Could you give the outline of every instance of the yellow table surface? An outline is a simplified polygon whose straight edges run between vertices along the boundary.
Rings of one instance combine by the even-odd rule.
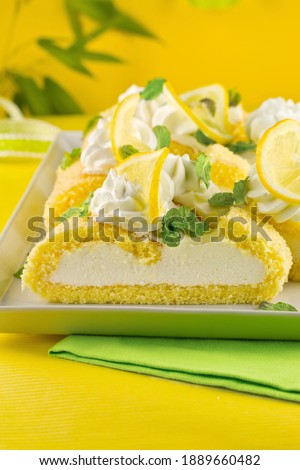
[[[42,336],[0,335],[0,449],[201,449],[299,449],[300,421],[300,406],[297,404],[213,388],[198,386],[52,358],[47,355],[48,349],[62,338],[57,336]],[[0,229],[4,225],[25,188],[36,165],[33,161],[24,163],[0,160]],[[79,129],[85,121],[84,117],[50,119],[63,129]]]

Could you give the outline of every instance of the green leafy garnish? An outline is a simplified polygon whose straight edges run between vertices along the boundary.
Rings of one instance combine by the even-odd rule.
[[[212,99],[208,98],[204,98],[200,100],[200,103],[204,104],[207,108],[211,115],[214,116],[216,112],[216,105],[214,101]]]
[[[164,78],[156,78],[154,79],[149,81],[144,89],[140,94],[141,98],[145,100],[151,100],[155,98],[161,94],[163,90],[163,86],[166,81]]]
[[[236,205],[244,205],[246,202],[247,195],[249,187],[248,186],[249,181],[249,177],[244,180],[241,180],[235,183],[233,189],[234,201]]]
[[[256,143],[250,141],[248,142],[236,142],[229,145],[228,148],[233,152],[238,154],[243,153],[249,151],[255,151],[256,149]]]
[[[101,118],[101,115],[95,115],[97,116],[93,116],[87,123],[83,132],[83,137],[87,137],[86,136],[96,125]]]
[[[241,96],[239,92],[234,88],[233,89],[229,89],[228,93],[229,95],[229,105],[230,107],[234,107],[241,103]]]
[[[81,154],[81,148],[74,148],[70,153],[66,151],[60,165],[61,169],[65,170],[67,168],[80,158]]]
[[[234,197],[233,193],[227,192],[221,192],[223,193],[218,193],[214,195],[208,200],[209,204],[213,207],[219,207],[232,206],[234,203]]]
[[[165,147],[169,147],[171,142],[171,136],[170,131],[164,126],[158,125],[153,128],[153,131],[157,139],[157,144],[156,149],[158,150]]]
[[[265,301],[263,303],[262,301],[258,307],[258,310],[277,311],[293,311],[297,312],[298,311],[295,307],[290,304],[282,302],[273,303]]]
[[[242,205],[246,203],[246,199],[248,191],[248,186],[249,178],[244,179],[246,180],[241,180],[235,183],[232,193],[228,192],[218,193],[213,196],[208,201],[211,206],[216,207],[222,207],[236,205]]]
[[[197,159],[195,167],[196,169],[196,174],[204,183],[207,189],[209,189],[208,188],[210,184],[210,180],[211,168],[210,157],[208,156],[204,153],[200,153],[200,154]]]
[[[211,145],[216,143],[215,141],[207,136],[199,129],[195,132],[194,136],[199,143],[204,145],[206,146]]]
[[[124,145],[120,148],[120,152],[123,159],[125,159],[132,155],[137,153],[140,151],[136,149],[136,148],[129,144],[128,145]]]
[[[192,237],[198,237],[202,236],[206,228],[205,223],[199,220],[196,215],[194,211],[189,208],[184,206],[179,206],[181,207],[171,209],[166,213],[162,219],[162,239],[163,243],[170,247],[178,247],[182,238],[183,234],[189,235]]]
[[[89,211],[90,204],[93,197],[93,193],[91,192],[88,197],[82,204],[80,207],[76,207],[68,209],[67,211],[60,216],[61,221],[68,219],[72,217],[85,217],[88,215]]]
[[[15,278],[20,279],[21,279],[25,266],[26,265],[24,265],[20,267],[13,275]]]

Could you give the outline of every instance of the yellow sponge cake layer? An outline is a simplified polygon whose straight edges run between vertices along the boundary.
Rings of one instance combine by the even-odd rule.
[[[289,279],[295,281],[300,281],[300,222],[289,221],[279,224],[273,223],[276,229],[282,236],[286,241],[292,253],[293,260],[293,264],[289,275]]]
[[[45,204],[44,216],[46,220],[48,220],[49,214],[49,209],[54,209],[54,216],[59,216],[69,209],[71,207],[78,207],[88,196],[92,192],[101,186],[107,175],[92,175],[84,174],[82,165],[80,161],[77,161],[65,170],[58,168],[56,181],[53,190]]]

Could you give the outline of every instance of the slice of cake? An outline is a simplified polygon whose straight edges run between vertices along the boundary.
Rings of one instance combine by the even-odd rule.
[[[30,288],[51,302],[76,303],[162,304],[229,304],[248,303],[257,304],[265,300],[270,300],[280,292],[291,268],[291,253],[285,242],[272,226],[264,227],[269,240],[259,235],[256,241],[251,240],[252,222],[248,213],[235,207],[227,215],[220,218],[217,228],[199,240],[194,240],[185,234],[178,247],[168,246],[162,242],[150,240],[148,236],[142,241],[136,240],[133,234],[119,228],[118,239],[115,238],[113,225],[81,220],[74,230],[74,220],[66,230],[63,224],[56,228],[55,241],[51,241],[49,237],[34,248],[29,256],[23,275],[23,284],[25,288]],[[234,238],[232,234],[232,224],[235,220],[234,227]]]

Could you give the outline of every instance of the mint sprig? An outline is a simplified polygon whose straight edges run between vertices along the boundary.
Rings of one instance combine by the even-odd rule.
[[[249,188],[249,177],[247,178],[239,181],[234,184],[233,193],[234,197],[234,201],[236,205],[244,205],[246,202],[247,195]]]
[[[251,141],[247,141],[249,142],[237,142],[233,143],[228,146],[229,150],[230,150],[235,153],[239,154],[250,151],[255,151],[256,149],[256,143]]]
[[[70,166],[78,160],[80,160],[79,159],[81,155],[81,148],[75,148],[69,153],[70,152],[65,152],[62,160],[60,166],[62,170],[64,170]]]
[[[291,311],[298,312],[298,311],[295,307],[290,304],[282,302],[273,303],[265,301],[263,303],[262,301],[258,307],[258,310],[277,311]]]
[[[200,153],[200,154],[197,158],[195,166],[196,170],[196,174],[200,180],[201,179],[203,181],[207,189],[209,188],[210,182],[211,168],[210,157],[204,153]]]
[[[140,94],[141,98],[148,101],[153,99],[160,95],[162,93],[164,84],[167,80],[163,78],[156,78],[149,81],[144,89]]]
[[[216,112],[216,104],[212,99],[208,98],[204,98],[200,100],[200,103],[204,104],[212,116],[214,116]]]
[[[158,150],[165,147],[169,147],[171,142],[171,134],[167,127],[160,125],[158,125],[153,128],[153,131],[157,139],[157,144],[156,149]]]
[[[20,267],[13,275],[15,278],[20,279],[22,278],[22,275],[25,268],[25,265],[24,265]]]
[[[194,133],[194,136],[199,143],[206,146],[211,145],[216,143],[215,141],[207,136],[199,129]]]
[[[234,88],[228,90],[229,100],[229,105],[230,107],[234,107],[240,104],[241,100],[241,94],[236,90],[238,89]]]
[[[214,195],[208,200],[208,203],[213,207],[225,207],[234,205],[234,197],[233,193],[227,192],[222,192]]]
[[[96,125],[101,118],[102,118],[101,115],[98,114],[98,115],[92,117],[87,123],[83,131],[83,137],[87,137],[86,136]]]
[[[129,144],[128,145],[124,145],[120,148],[120,152],[123,159],[125,159],[132,155],[137,153],[140,151],[136,149],[136,148]]]
[[[213,196],[208,200],[209,204],[213,207],[223,207],[237,205],[244,205],[246,202],[248,190],[249,182],[249,176],[244,180],[240,180],[234,184],[233,192],[226,192],[218,193]]]
[[[184,234],[193,237],[199,237],[203,235],[206,228],[205,223],[199,220],[196,215],[194,211],[189,208],[184,206],[179,207],[170,209],[164,216],[162,219],[162,239],[163,243],[170,247],[175,247],[179,246]]]
[[[88,197],[82,204],[80,207],[76,207],[68,209],[67,211],[60,216],[61,221],[67,220],[68,219],[72,217],[85,217],[88,215],[89,211],[90,204],[94,194],[91,192]]]

